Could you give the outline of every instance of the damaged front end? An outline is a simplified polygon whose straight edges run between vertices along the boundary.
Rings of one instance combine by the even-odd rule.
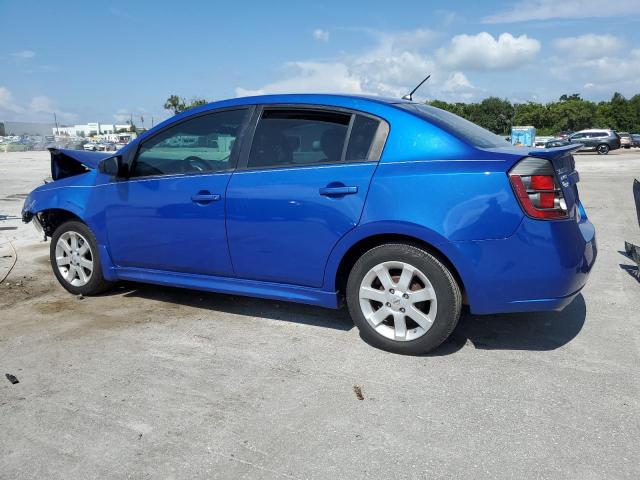
[[[66,220],[82,218],[92,187],[95,183],[95,174],[99,164],[103,159],[113,156],[113,152],[89,152],[74,150],[51,148],[51,174],[52,182],[47,182],[32,191],[25,200],[22,212],[22,220],[26,223],[33,222],[35,228],[46,236],[50,237],[58,226]]]

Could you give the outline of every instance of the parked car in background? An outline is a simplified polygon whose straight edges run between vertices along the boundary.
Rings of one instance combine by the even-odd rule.
[[[617,134],[620,138],[621,147],[627,149],[631,148],[631,137],[629,133],[627,132],[617,132]]]
[[[638,148],[640,148],[640,134],[631,134],[631,147]]]
[[[83,149],[86,151],[97,151],[97,143],[92,142],[88,142],[83,145]]]
[[[110,142],[101,142],[97,144],[96,145],[96,150],[99,151],[116,151],[117,149],[114,143]]]
[[[52,182],[34,189],[25,200],[21,218],[33,222],[51,238],[50,259],[54,274],[63,287],[73,294],[93,295],[111,287],[119,279],[306,303],[337,309],[343,298],[364,339],[378,347],[403,354],[422,354],[439,346],[454,330],[464,301],[473,314],[564,309],[580,292],[596,259],[595,231],[579,199],[572,145],[550,150],[505,145],[504,139],[447,111],[410,101],[343,95],[298,95],[237,98],[190,109],[152,128],[117,153],[52,150]]]
[[[549,141],[553,140],[553,137],[547,136],[537,136],[535,137],[534,146],[537,148],[549,148],[545,146]]]
[[[569,140],[560,138],[552,138],[545,143],[544,148],[554,148],[569,145],[572,143]]]
[[[575,133],[569,136],[568,140],[572,143],[576,144],[578,143],[584,145],[579,151],[586,151],[591,150],[595,151],[599,154],[608,154],[610,150],[620,149],[621,141],[619,135],[612,130],[608,129],[587,129]]]
[[[562,131],[555,135],[556,138],[563,139],[567,139],[575,132],[570,130],[568,131]]]

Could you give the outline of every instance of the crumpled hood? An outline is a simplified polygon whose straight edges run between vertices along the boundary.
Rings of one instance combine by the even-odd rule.
[[[81,150],[50,148],[51,160],[51,172],[53,181],[79,174],[84,173],[89,169],[94,170],[98,167],[99,162],[104,159],[113,156],[116,152],[93,152]]]
[[[53,156],[54,152],[63,154],[90,168],[95,169],[100,161],[114,155],[116,152],[96,151],[75,150],[69,149],[50,148],[49,150]]]

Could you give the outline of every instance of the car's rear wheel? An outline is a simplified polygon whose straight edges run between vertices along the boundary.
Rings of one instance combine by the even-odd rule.
[[[97,243],[91,230],[83,223],[76,221],[68,221],[59,226],[55,231],[52,237],[50,249],[50,257],[52,268],[57,279],[65,289],[74,294],[90,295],[102,292],[111,287],[112,283],[107,281],[103,278]]]
[[[424,250],[408,244],[387,244],[374,248],[363,254],[353,267],[349,275],[346,294],[349,311],[364,340],[372,345],[385,350],[408,355],[424,354],[436,348],[451,334],[459,319],[461,307],[461,292],[456,280],[448,268],[438,259]]]
[[[605,144],[601,144],[597,146],[596,150],[598,154],[605,155],[609,153],[610,147],[607,145]]]

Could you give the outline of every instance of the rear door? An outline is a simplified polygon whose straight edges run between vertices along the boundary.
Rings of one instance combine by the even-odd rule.
[[[371,178],[379,160],[389,128],[385,121],[364,114],[314,107],[269,107],[259,110],[251,142],[243,152],[238,170],[232,176],[227,191],[227,232],[235,275],[244,278],[318,287],[322,285],[325,265],[332,249],[339,239],[357,224],[361,215]]]

